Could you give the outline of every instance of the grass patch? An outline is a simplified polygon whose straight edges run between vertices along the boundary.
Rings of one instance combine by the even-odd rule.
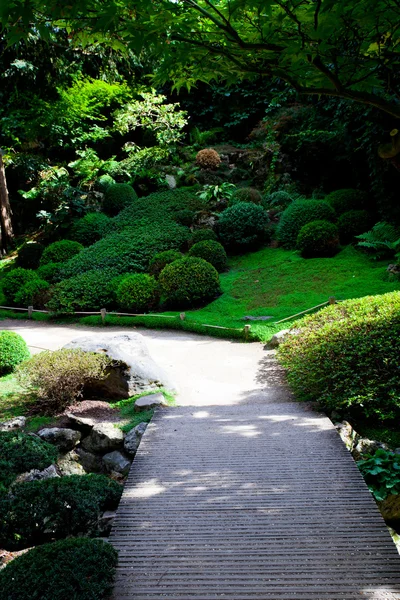
[[[41,416],[31,416],[32,411],[36,406],[36,397],[31,393],[27,393],[25,389],[19,385],[14,375],[12,374],[6,376],[0,377],[0,422],[5,421],[17,416],[25,416],[27,419],[26,430],[30,432],[35,432],[44,427],[48,426],[54,422],[54,418]]]
[[[175,406],[176,402],[175,397],[168,391],[164,389],[159,390],[155,390],[151,392],[144,392],[127,399],[124,399],[114,403],[110,403],[110,407],[119,409],[120,415],[123,420],[119,427],[123,432],[127,433],[142,422],[150,422],[155,411],[152,409],[145,411],[135,412],[134,406],[137,399],[144,396],[156,394],[162,392],[166,401],[169,406]]]

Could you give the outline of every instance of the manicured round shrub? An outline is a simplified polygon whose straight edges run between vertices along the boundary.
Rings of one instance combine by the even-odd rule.
[[[44,251],[41,258],[40,264],[41,266],[50,263],[59,263],[66,262],[74,256],[80,253],[83,249],[83,245],[78,242],[69,240],[60,240],[62,241],[55,242],[49,245]]]
[[[42,279],[38,278],[27,282],[17,293],[14,298],[16,305],[22,308],[24,307],[33,306],[38,309],[43,308],[49,298],[49,292],[50,286],[48,282]]]
[[[227,270],[227,256],[224,247],[219,242],[212,240],[204,240],[193,245],[188,253],[191,256],[202,258],[214,266],[216,270],[220,273]]]
[[[74,475],[58,478],[28,482],[13,486],[12,495],[4,493],[0,495],[0,547],[12,550],[27,547],[70,536],[86,535],[91,537],[99,534],[99,519],[104,511],[117,509],[122,492],[122,486],[104,475],[91,474],[87,475]]]
[[[247,202],[241,202],[224,210],[220,215],[218,223],[218,231],[221,241],[225,246],[239,249],[257,245],[268,240],[268,234],[266,229],[269,219],[267,214],[263,207]]]
[[[288,371],[289,382],[300,400],[317,400],[331,410],[340,410],[360,417],[372,417],[380,419],[398,419],[400,415],[400,384],[398,360],[400,353],[400,291],[387,294],[348,300],[328,307],[315,314],[294,323],[292,327],[299,330],[299,334],[291,336],[280,345],[278,353],[280,362]]]
[[[189,209],[184,209],[182,210],[177,212],[174,217],[174,220],[178,223],[184,226],[189,227],[193,224],[195,216],[195,213]]]
[[[262,205],[268,210],[273,211],[275,215],[277,215],[284,211],[293,201],[292,196],[288,192],[282,191],[278,191],[267,195],[263,200]]]
[[[306,258],[319,257],[329,257],[334,255],[339,250],[339,235],[337,226],[333,223],[322,220],[316,220],[302,227],[298,235],[296,246],[300,251],[302,256]]]
[[[129,184],[121,183],[117,183],[112,185],[111,185],[106,189],[103,202],[103,209],[106,214],[110,216],[115,216],[131,203],[138,199],[136,192]]]
[[[104,308],[108,309],[114,306],[115,298],[111,282],[118,272],[110,269],[88,271],[76,276],[64,280],[54,286],[51,297],[47,304],[47,308],[51,311],[58,312],[95,311]]]
[[[332,207],[326,201],[320,200],[297,200],[289,205],[282,215],[277,230],[277,236],[282,245],[287,248],[294,248],[296,245],[297,237],[302,227],[310,222],[318,220],[323,220],[332,222],[335,221],[335,213]]]
[[[108,369],[112,361],[104,354],[83,351],[79,349],[64,348],[53,352],[45,351],[35,355],[21,364],[16,371],[18,381],[26,388],[34,390],[37,396],[37,403],[43,413],[52,414],[63,409],[81,396],[85,386],[91,383],[104,380],[108,375]]]
[[[215,232],[211,229],[198,229],[193,231],[191,237],[189,241],[189,247],[190,247],[199,242],[205,240],[217,240],[217,236]]]
[[[203,259],[194,257],[185,257],[166,266],[160,275],[159,280],[160,288],[163,299],[170,306],[177,309],[195,306],[205,305],[221,293],[218,273],[213,266]]]
[[[103,193],[112,185],[116,183],[114,179],[110,176],[110,175],[106,174],[100,176],[95,183],[95,188],[101,192]]]
[[[201,168],[206,169],[215,169],[219,167],[221,163],[221,159],[219,155],[215,150],[211,149],[203,149],[197,153],[196,158],[196,162]]]
[[[0,375],[4,375],[12,372],[18,364],[30,357],[30,354],[25,340],[17,333],[10,331],[0,331]]]
[[[154,277],[158,278],[160,274],[166,265],[171,263],[182,258],[183,256],[181,253],[175,250],[169,250],[156,254],[151,260],[149,266],[149,271]]]
[[[246,188],[240,188],[235,191],[232,197],[229,202],[229,205],[232,206],[240,202],[251,202],[255,204],[260,204],[262,200],[262,196],[258,190],[254,188],[248,187]]]
[[[5,432],[0,432],[0,488],[6,489],[13,481],[18,474],[24,473],[34,469],[42,470],[48,467],[56,461],[58,453],[56,447],[42,440],[38,437],[18,431],[9,431]]]
[[[37,547],[18,557],[8,564],[0,573],[0,597],[6,600],[107,600],[112,590],[118,556],[116,551],[111,544],[98,539],[76,538],[56,542]]]
[[[324,200],[329,203],[333,208],[338,216],[352,210],[360,210],[366,205],[367,198],[365,193],[359,190],[351,189],[342,189],[329,193]]]
[[[56,263],[50,262],[38,268],[36,272],[38,277],[42,280],[44,280],[51,284],[53,284],[61,280],[60,271],[63,266],[63,263]]]
[[[42,254],[44,249],[43,245],[37,242],[27,242],[19,249],[17,258],[16,262],[17,266],[27,269],[37,269],[39,265]]]
[[[15,296],[24,285],[30,281],[38,280],[38,276],[35,271],[25,269],[18,267],[8,272],[2,280],[2,290],[7,302],[11,304],[15,304]]]
[[[172,221],[167,220],[163,223],[150,223],[145,226],[124,229],[123,232],[109,235],[70,260],[63,268],[61,273],[64,278],[71,277],[90,270],[102,270],[107,268],[114,270],[117,274],[131,272],[143,272],[147,271],[152,257],[159,252],[172,249],[179,250],[186,247],[190,234],[188,229]]]
[[[72,238],[80,243],[84,246],[90,246],[112,231],[111,220],[108,216],[102,213],[89,213],[77,221],[73,226],[71,234]]]
[[[158,284],[153,276],[145,274],[139,273],[137,274],[129,275],[121,281],[118,287],[116,296],[118,304],[121,308],[137,313],[149,312],[158,303]]]
[[[371,218],[368,212],[364,210],[352,210],[342,214],[338,220],[338,226],[340,239],[343,244],[354,242],[355,236],[363,233],[368,230],[371,224]]]

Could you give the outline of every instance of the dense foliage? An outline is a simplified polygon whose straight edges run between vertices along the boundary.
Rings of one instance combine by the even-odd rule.
[[[131,203],[137,199],[137,194],[130,184],[118,183],[109,186],[106,190],[103,202],[103,209],[106,214],[113,217],[119,213]]]
[[[157,253],[151,260],[149,264],[149,271],[154,277],[158,278],[165,266],[183,257],[181,253],[175,250],[168,250],[163,252]]]
[[[398,419],[400,412],[400,381],[398,375],[398,357],[400,349],[400,291],[387,294],[346,301],[329,307],[294,324],[293,327],[300,330],[299,335],[294,335],[282,344],[279,350],[279,359],[288,370],[288,376],[290,384],[300,399],[309,400],[317,400],[330,409],[345,410],[356,414],[383,419]]]
[[[21,267],[27,269],[38,269],[40,261],[44,248],[42,244],[35,242],[27,242],[18,250],[18,254],[16,263],[18,267]]]
[[[75,241],[67,240],[60,240],[62,241],[55,242],[46,247],[42,255],[40,262],[41,266],[45,265],[49,263],[61,263],[67,261],[77,254],[83,250],[83,245]]]
[[[400,230],[388,222],[382,221],[375,224],[371,230],[357,236],[355,237],[359,240],[357,245],[362,248],[371,256],[375,259],[387,258],[393,256],[396,252],[400,251]]]
[[[90,474],[85,476],[76,475],[22,483],[13,487],[12,494],[0,493],[0,543],[3,548],[12,549],[23,548],[66,537],[79,535],[94,536],[98,534],[100,517],[105,510],[116,510],[122,491],[122,486],[103,475]]]
[[[290,204],[283,213],[278,226],[277,232],[278,238],[284,247],[289,248],[294,248],[296,244],[298,234],[303,226],[313,221],[318,220],[335,221],[335,213],[332,207],[326,201],[318,200],[299,200]]]
[[[341,242],[345,244],[354,242],[356,236],[368,230],[371,223],[371,216],[366,210],[351,210],[343,213],[339,218],[337,223]]]
[[[132,311],[135,313],[141,313],[148,312],[156,306],[159,297],[157,281],[150,275],[139,273],[137,274],[129,275],[121,281],[117,289],[116,295],[118,304],[122,309]]]
[[[205,229],[198,229],[192,232],[191,236],[189,240],[189,245],[190,247],[199,242],[206,240],[217,240],[217,236],[215,232],[211,229]]]
[[[218,223],[218,230],[219,236],[223,244],[234,249],[245,249],[249,247],[257,245],[268,240],[267,225],[269,221],[268,216],[263,207],[247,202],[240,202],[230,207],[221,213]]]
[[[14,298],[15,304],[20,307],[27,307],[32,306],[36,309],[44,308],[45,305],[48,299],[50,286],[48,282],[38,277],[27,282],[23,286],[16,294]]]
[[[214,266],[219,273],[223,272],[227,270],[227,255],[223,246],[219,242],[212,240],[205,240],[195,243],[190,249],[189,256],[192,256],[202,258]]]
[[[117,563],[117,553],[111,544],[98,539],[77,538],[57,542],[37,547],[15,559],[0,572],[0,597],[9,600],[69,600],[77,598],[81,600],[106,600],[111,592]]]
[[[400,494],[400,455],[380,448],[371,456],[367,460],[362,460],[357,463],[362,474],[370,490],[377,501],[381,501],[391,494]]]
[[[30,354],[25,340],[18,334],[14,332],[5,330],[0,332],[0,375],[4,375],[12,372],[18,364],[29,358]]]
[[[39,353],[23,363],[18,367],[17,376],[21,384],[35,391],[38,398],[42,412],[53,413],[64,408],[81,396],[85,385],[94,380],[104,380],[108,374],[109,359],[104,355],[90,352],[86,352],[76,349],[63,349],[51,352],[47,351]]]
[[[260,204],[262,200],[262,195],[258,190],[254,188],[247,187],[245,188],[240,188],[235,191],[229,203],[231,206],[239,202],[252,202],[256,204]]]
[[[33,469],[43,470],[56,461],[58,452],[54,446],[40,439],[39,437],[16,431],[9,432],[0,432],[0,490],[8,487],[18,474],[24,473]]]
[[[328,221],[320,220],[316,220],[305,225],[301,228],[297,237],[296,246],[300,251],[302,256],[306,258],[319,257],[329,257],[334,255],[339,249],[339,233],[336,225]]]
[[[118,274],[118,270],[106,268],[99,271],[97,270],[87,271],[73,277],[64,280],[54,286],[50,299],[47,303],[47,307],[50,311],[65,313],[72,312],[101,310],[103,308],[111,309],[115,304],[115,292],[113,284],[113,280]]]
[[[338,216],[349,211],[364,209],[367,201],[366,194],[358,190],[350,189],[341,189],[330,193],[325,199],[332,207]]]
[[[105,214],[95,212],[97,213],[89,213],[77,221],[74,225],[71,232],[71,237],[76,241],[80,243],[84,246],[89,246],[104,237],[107,233],[111,233],[111,222],[109,217]]]
[[[18,267],[8,272],[3,278],[2,281],[2,290],[7,302],[11,304],[15,304],[15,297],[18,292],[29,282],[37,280],[38,276],[35,271],[25,269],[21,267]]]
[[[36,272],[39,278],[46,281],[51,284],[53,284],[59,281],[61,277],[60,272],[63,266],[63,263],[56,263],[50,262],[38,268]]]
[[[177,260],[166,266],[160,275],[159,281],[162,298],[169,307],[177,309],[203,305],[212,300],[219,295],[220,291],[219,276],[215,268],[211,264],[200,258],[189,257]]]

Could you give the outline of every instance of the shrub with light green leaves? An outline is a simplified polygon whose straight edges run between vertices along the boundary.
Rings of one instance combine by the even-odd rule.
[[[175,250],[168,250],[163,252],[157,253],[151,260],[149,266],[149,270],[150,274],[157,278],[158,278],[160,274],[166,265],[171,263],[182,258],[183,254]]]
[[[214,266],[219,273],[223,272],[227,270],[227,255],[223,246],[219,242],[212,240],[205,240],[195,244],[190,248],[189,255],[192,256],[202,258]]]
[[[286,210],[282,214],[277,230],[278,239],[285,248],[295,248],[298,234],[303,227],[312,221],[321,220],[332,222],[336,220],[335,212],[331,206],[326,201],[320,200],[297,200],[290,204]]]
[[[107,600],[112,590],[118,556],[112,545],[99,539],[77,538],[55,542],[36,547],[13,560],[0,573],[0,597],[6,600]]]
[[[42,279],[38,278],[27,282],[17,293],[14,298],[15,304],[19,307],[26,307],[33,306],[37,309],[43,309],[49,298],[49,291],[50,287],[49,283]]]
[[[201,306],[206,304],[217,297],[221,292],[218,272],[213,266],[203,259],[195,257],[185,257],[166,266],[160,274],[159,281],[162,298],[170,308],[176,309]]]
[[[294,323],[292,327],[299,330],[299,334],[291,336],[279,347],[278,356],[281,363],[287,370],[289,383],[300,400],[317,400],[330,410],[340,410],[358,416],[382,419],[398,419],[400,415],[400,384],[398,360],[400,353],[400,291],[386,294],[349,300],[328,307],[315,314]]]
[[[218,223],[218,231],[221,241],[226,247],[230,247],[234,249],[245,249],[256,246],[267,241],[270,237],[267,230],[267,226],[269,221],[268,215],[263,207],[247,202],[240,202],[223,211],[220,215]]]
[[[122,486],[104,475],[89,474],[87,475],[74,475],[58,478],[27,482],[13,486],[12,494],[0,493],[0,544],[2,548],[13,550],[27,547],[71,536],[85,535],[90,537],[99,535],[99,520],[104,511],[117,509],[122,492]]]
[[[336,254],[339,248],[339,233],[336,225],[327,221],[321,220],[317,220],[309,223],[302,227],[297,237],[296,248],[300,251],[302,256],[306,258],[321,257],[330,257]]]
[[[67,261],[77,254],[79,254],[83,249],[83,245],[78,242],[69,240],[60,240],[62,241],[55,242],[51,244],[45,249],[43,253],[40,261],[40,265],[42,266],[49,263],[62,263]]]
[[[107,235],[108,233],[112,233],[111,218],[104,214],[95,212],[97,213],[89,213],[74,223],[71,233],[71,237],[76,241],[80,243],[84,246],[90,246]]]
[[[150,312],[157,304],[159,299],[158,286],[156,279],[150,275],[139,273],[130,275],[122,279],[118,287],[116,294],[118,304],[122,309],[138,313]]]
[[[43,413],[52,414],[63,409],[81,396],[85,385],[95,381],[103,381],[108,375],[108,368],[111,362],[109,358],[102,354],[87,352],[77,349],[63,349],[51,352],[47,351],[35,355],[28,360],[20,364],[16,372],[17,378],[21,385],[34,391],[38,397],[37,401]]]
[[[34,281],[38,279],[38,276],[36,272],[32,270],[28,270],[20,267],[18,267],[8,272],[3,278],[2,281],[2,290],[7,302],[11,304],[15,304],[15,297],[18,292],[22,289],[24,285],[31,281]]]
[[[353,189],[342,189],[329,193],[324,200],[329,203],[335,211],[338,216],[352,210],[360,210],[364,208],[367,202],[367,197],[365,193],[359,190]]]
[[[18,334],[14,332],[5,330],[0,332],[0,376],[2,376],[12,372],[20,363],[30,357],[28,347],[24,339]]]
[[[137,195],[133,187],[125,183],[117,183],[111,185],[106,188],[103,203],[103,209],[106,214],[110,216],[115,216],[137,199]]]

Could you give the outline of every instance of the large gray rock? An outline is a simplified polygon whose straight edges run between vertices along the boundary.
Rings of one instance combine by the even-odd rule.
[[[17,479],[16,478],[16,483],[22,483],[34,481],[43,480],[60,477],[59,473],[58,473],[55,465],[51,465],[42,471],[34,469],[29,472],[19,475]]]
[[[85,388],[84,396],[88,398],[92,397],[114,399],[127,398],[142,392],[154,390],[163,387],[173,390],[173,385],[166,374],[154,361],[150,356],[142,336],[135,332],[127,334],[113,335],[101,335],[95,334],[90,336],[78,338],[67,344],[65,348],[77,348],[87,351],[105,354],[114,361],[114,366],[110,367],[108,376],[103,382],[96,382]]]
[[[297,329],[285,329],[273,335],[268,345],[271,348],[275,348],[288,339],[288,337],[292,336],[293,335],[297,335],[301,332]]]
[[[60,457],[57,462],[57,468],[60,473],[64,476],[75,475],[83,475],[87,473],[79,461],[80,458],[76,451],[73,450]]]
[[[111,423],[99,423],[94,426],[89,436],[84,439],[81,444],[84,450],[93,453],[103,454],[123,447],[124,435],[122,431]]]
[[[154,394],[148,395],[141,397],[135,401],[134,410],[137,412],[139,412],[159,407],[164,407],[168,406],[162,393],[157,393],[159,394]]]
[[[371,440],[367,438],[359,438],[356,443],[352,451],[353,458],[356,460],[359,460],[364,457],[375,453],[379,449],[389,450],[389,446],[386,444],[375,440]]]
[[[102,458],[99,456],[87,451],[80,447],[78,447],[76,451],[79,457],[79,461],[83,468],[87,473],[102,473],[104,469],[103,467]]]
[[[0,424],[0,431],[10,431],[14,430],[23,429],[26,425],[26,418],[22,416],[19,416],[1,423]]]
[[[120,473],[124,475],[128,474],[131,465],[131,461],[125,455],[118,451],[114,451],[103,456],[103,463],[107,472],[115,472]]]
[[[136,452],[140,444],[141,439],[147,427],[147,423],[142,422],[144,423],[140,423],[127,434],[124,440],[124,449],[128,454],[133,456]]]
[[[38,435],[41,439],[58,447],[61,452],[67,452],[73,449],[79,442],[81,438],[81,433],[72,429],[53,427],[55,428],[45,428],[39,431]]]
[[[82,417],[81,415],[70,412],[66,412],[66,415],[71,423],[72,426],[77,428],[77,429],[83,431],[81,432],[89,433],[92,428],[95,425],[96,421],[88,417]]]

